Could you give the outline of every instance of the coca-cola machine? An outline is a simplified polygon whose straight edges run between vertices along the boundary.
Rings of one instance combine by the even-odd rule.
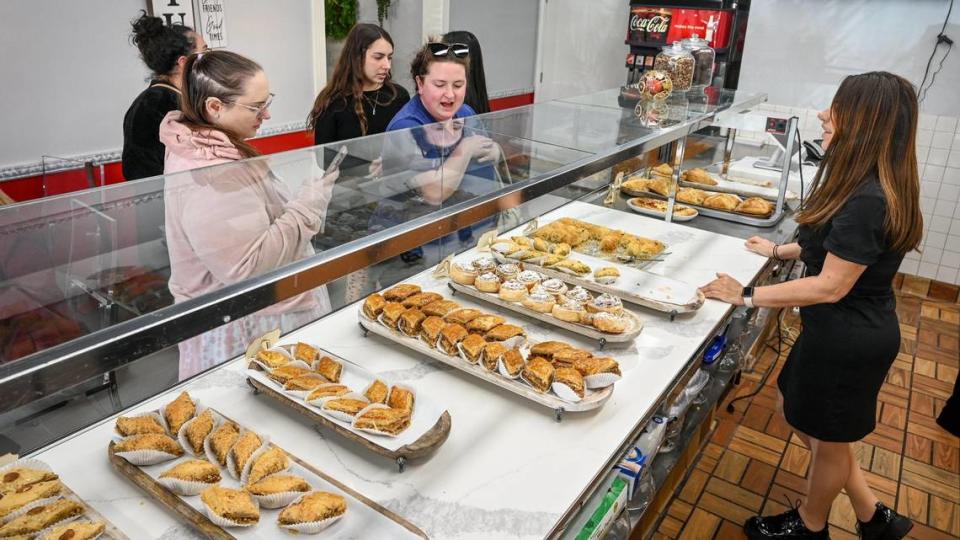
[[[628,72],[627,83],[632,84],[638,80],[642,72],[653,67],[655,57],[662,47],[695,35],[707,40],[717,54],[712,87],[736,89],[737,85],[751,0],[703,0],[641,1],[630,1],[628,29],[625,42],[630,48],[625,62]]]

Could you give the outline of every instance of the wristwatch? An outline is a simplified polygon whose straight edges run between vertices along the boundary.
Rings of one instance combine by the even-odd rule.
[[[742,296],[744,305],[749,308],[754,308],[753,300],[752,300],[754,289],[753,287],[744,287],[742,290]]]

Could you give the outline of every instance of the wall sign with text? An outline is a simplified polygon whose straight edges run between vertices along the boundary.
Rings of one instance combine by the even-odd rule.
[[[162,18],[165,24],[169,26],[173,24],[194,27],[195,23],[193,0],[147,0],[147,5],[150,15]]]
[[[152,15],[162,18],[167,25],[177,24],[192,27],[202,35],[210,48],[222,48],[227,46],[227,39],[224,13],[226,0],[147,0],[148,11]]]

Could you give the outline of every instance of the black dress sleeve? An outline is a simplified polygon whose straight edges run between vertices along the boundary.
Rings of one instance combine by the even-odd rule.
[[[847,261],[867,266],[877,263],[886,250],[884,224],[886,213],[886,204],[882,194],[866,193],[857,193],[833,216],[831,223],[831,228],[822,246],[829,252]]]

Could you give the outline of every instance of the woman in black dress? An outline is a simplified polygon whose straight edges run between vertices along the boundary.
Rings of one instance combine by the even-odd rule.
[[[755,236],[747,241],[747,249],[780,259],[801,259],[808,269],[805,278],[770,286],[745,288],[724,273],[702,289],[706,296],[739,305],[779,308],[801,306],[802,330],[778,378],[785,418],[812,452],[806,499],[783,515],[750,518],[743,527],[749,539],[829,538],[827,520],[833,500],[845,489],[856,512],[861,539],[902,539],[913,523],[882,504],[867,485],[851,446],[874,430],[878,392],[900,348],[900,335],[892,281],[905,253],[917,247],[922,237],[916,145],[918,106],[915,90],[906,79],[886,72],[872,72],[845,78],[828,109],[817,115],[823,125],[823,145],[827,150],[812,192],[795,220],[800,224],[798,242],[779,246]]]
[[[308,118],[308,128],[314,129],[315,143],[319,145],[384,132],[391,119],[409,99],[409,94],[404,88],[391,81],[391,67],[394,50],[393,40],[385,30],[374,24],[359,23],[353,27],[346,38],[344,47],[329,83],[318,95]]]
[[[160,18],[144,14],[132,22],[132,41],[138,48],[141,58],[152,73],[149,86],[138,95],[125,114],[123,124],[124,143],[122,153],[122,169],[125,180],[139,179],[163,174],[165,146],[159,141],[159,130],[162,119],[170,111],[178,110],[183,67],[188,55],[208,49],[204,39],[189,27],[178,25],[166,26]]]

